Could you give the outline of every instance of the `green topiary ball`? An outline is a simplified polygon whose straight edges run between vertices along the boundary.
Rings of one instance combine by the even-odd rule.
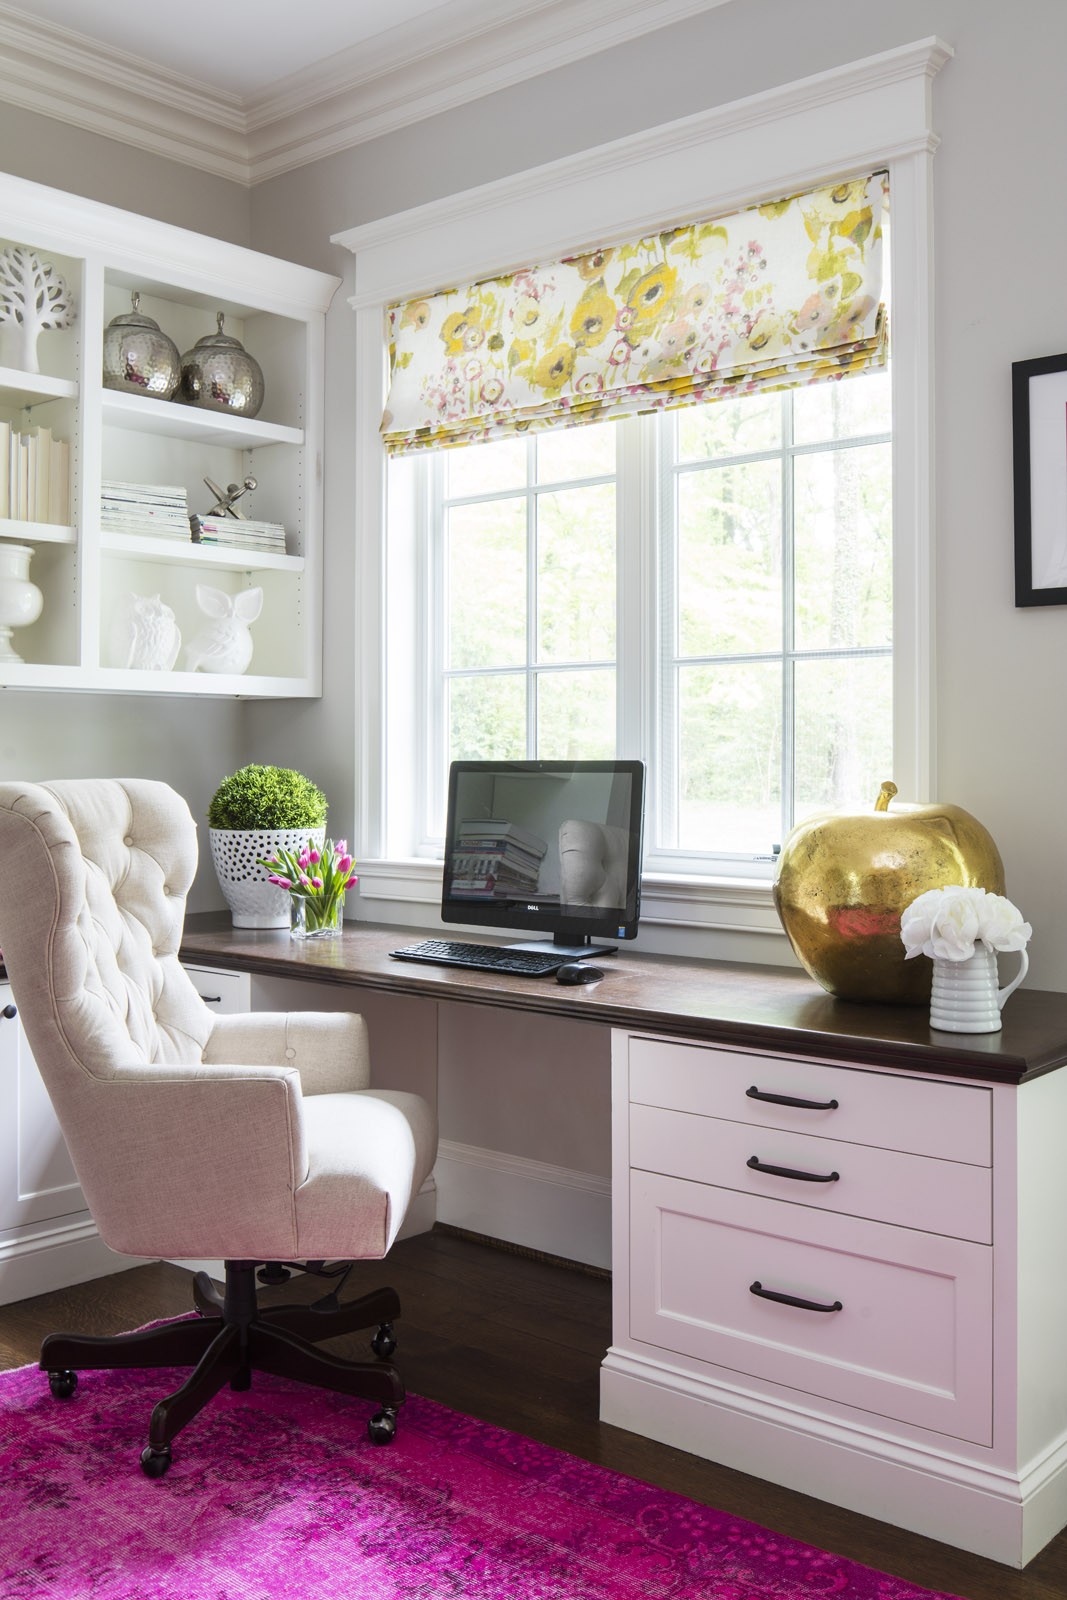
[[[316,828],[325,824],[328,803],[323,793],[312,781],[295,770],[278,767],[249,764],[222,781],[209,804],[207,818],[210,828],[239,830]]]

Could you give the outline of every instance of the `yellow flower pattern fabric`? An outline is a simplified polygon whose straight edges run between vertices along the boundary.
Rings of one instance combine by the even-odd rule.
[[[381,432],[390,454],[480,442],[529,430],[609,420],[638,412],[854,376],[886,365],[887,333],[882,287],[888,201],[888,175],[880,172],[701,223],[673,228],[635,241],[396,305],[389,309],[390,389]]]

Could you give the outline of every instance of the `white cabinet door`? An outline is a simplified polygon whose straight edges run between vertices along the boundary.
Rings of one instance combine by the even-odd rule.
[[[10,985],[0,982],[0,1094],[4,1110],[0,1117],[0,1231],[85,1210],[85,1201],[47,1093],[17,1017],[5,1015],[14,1004]]]

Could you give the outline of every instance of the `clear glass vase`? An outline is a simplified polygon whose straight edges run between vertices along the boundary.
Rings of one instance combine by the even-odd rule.
[[[293,895],[290,900],[290,932],[292,938],[311,938],[339,936],[343,930],[343,895],[329,900]]]

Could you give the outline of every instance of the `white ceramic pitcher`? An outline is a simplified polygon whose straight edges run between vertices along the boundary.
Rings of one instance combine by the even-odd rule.
[[[980,947],[969,958],[957,961],[934,957],[930,1013],[930,1026],[936,1030],[964,1033],[996,1032],[1002,1027],[1001,1011],[1005,1002],[1023,980],[1028,970],[1028,955],[1025,949],[1019,951],[1020,968],[1012,982],[1000,989],[996,952]]]

